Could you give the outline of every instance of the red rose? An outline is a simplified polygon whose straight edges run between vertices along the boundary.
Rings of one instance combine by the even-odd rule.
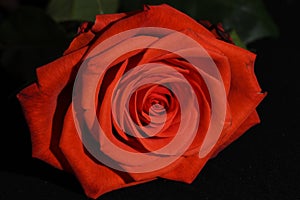
[[[259,117],[255,109],[265,96],[261,90],[254,73],[255,54],[233,44],[220,25],[210,29],[168,5],[147,6],[140,12],[97,15],[95,23],[85,23],[79,28],[78,33],[62,57],[37,69],[37,82],[23,89],[17,96],[21,104],[31,132],[32,148],[32,156],[40,159],[59,169],[65,170],[76,175],[87,196],[95,199],[104,193],[120,188],[150,181],[159,177],[188,183],[192,182],[207,161],[240,136],[248,129],[259,122]]]

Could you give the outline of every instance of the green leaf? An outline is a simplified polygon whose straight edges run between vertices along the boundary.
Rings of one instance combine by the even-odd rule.
[[[125,12],[134,10],[135,9],[141,9],[143,4],[155,5],[159,4],[166,3],[183,12],[197,20],[208,20],[214,23],[221,22],[226,30],[227,31],[235,30],[239,36],[242,42],[246,45],[258,39],[266,37],[279,37],[279,30],[271,17],[265,8],[264,3],[260,0],[193,0],[189,0],[188,2],[180,0],[156,0],[155,2],[148,0],[142,0],[138,1],[134,0],[127,0],[125,1],[121,1],[120,10]],[[177,20],[175,15],[170,17],[173,17]]]
[[[68,44],[67,35],[64,29],[42,10],[35,7],[21,7],[12,13],[1,21],[0,26],[0,42],[1,46],[0,59],[0,63],[1,71],[4,71],[10,78],[11,83],[7,83],[11,86],[15,86],[11,89],[16,90],[26,83],[31,82],[35,80],[35,70],[36,68],[49,62],[62,55],[63,51],[67,48]]]
[[[247,47],[241,40],[239,36],[235,30],[231,30],[233,31],[229,31],[231,32],[229,33],[231,38],[236,46],[243,47],[241,48],[247,49]]]
[[[230,30],[235,29],[242,41],[246,44],[248,44],[258,39],[269,37],[279,37],[279,31],[276,25],[273,20],[269,14],[266,10],[262,1],[260,0],[234,0],[234,2],[226,6],[229,10],[230,8],[232,12],[227,14],[222,21],[224,25],[225,29]]]
[[[47,7],[47,12],[51,17],[52,15],[53,19],[59,22],[68,21],[93,21],[95,20],[95,16],[99,14],[114,13],[116,12],[119,6],[119,1],[117,0],[50,0],[50,1]]]

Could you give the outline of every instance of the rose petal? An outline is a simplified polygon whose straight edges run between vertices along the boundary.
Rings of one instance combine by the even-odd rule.
[[[249,129],[255,125],[259,123],[260,123],[260,119],[256,110],[254,110],[248,117],[238,128],[238,129],[233,132],[233,134],[227,134],[227,135],[226,139],[225,137],[221,139],[219,144],[217,145],[218,147],[214,149],[214,152],[212,157],[214,157],[225,148],[240,137],[242,135]],[[226,130],[229,131],[233,131],[231,130]]]
[[[232,118],[231,128],[227,132],[222,133],[221,137],[224,137],[224,134],[233,134],[239,127],[248,117],[252,113],[254,112],[257,106],[262,100],[266,95],[266,93],[262,93],[256,77],[254,72],[254,68],[255,54],[238,47],[222,42],[217,42],[213,44],[223,50],[225,55],[227,56],[231,66],[231,84],[230,91],[228,95],[228,102],[230,107]]]
[[[72,52],[80,49],[87,46],[92,40],[93,39],[95,35],[90,31],[86,32],[81,33],[73,39],[68,48],[64,51],[63,55],[66,55]]]
[[[204,166],[209,159],[210,157],[210,153],[204,158],[200,159],[198,154],[197,153],[192,155],[184,157],[181,157],[169,166],[166,168],[170,168],[166,171],[166,173],[161,174],[159,177],[171,180],[184,182],[187,183],[192,183]]]
[[[75,127],[73,115],[71,106],[70,106],[65,116],[64,124],[60,140],[60,147],[69,163],[75,175],[78,179],[82,186],[87,196],[92,198],[96,198],[103,194],[113,190],[142,183],[148,181],[155,179],[155,177],[152,177],[149,179],[138,181],[136,181],[127,173],[114,170],[100,163],[94,158],[90,155],[84,147]]]
[[[139,65],[146,63],[152,62],[163,61],[167,60],[172,63],[176,62],[177,66],[182,66],[178,63],[181,62],[183,66],[187,65],[184,63],[191,61],[200,65],[200,61],[202,66],[207,65],[211,67],[212,60],[220,72],[225,89],[227,95],[229,92],[231,79],[231,75],[230,64],[227,58],[222,51],[221,51],[213,45],[207,45],[207,40],[213,40],[211,39],[200,35],[188,29],[187,30],[183,30],[179,33],[176,32],[161,38],[149,46],[149,49],[147,49],[139,63]],[[194,42],[189,43],[179,44],[177,42],[183,39],[182,33],[186,34],[189,37],[193,40],[199,44],[196,47]],[[208,72],[203,71],[207,68],[200,69],[198,65],[197,68],[203,72],[203,73],[209,76]],[[172,52],[168,52],[161,50],[153,50],[155,49],[172,49]],[[190,59],[187,61],[182,61],[175,58],[179,58]],[[190,68],[196,68],[194,66]],[[194,60],[197,59],[197,61]]]
[[[211,38],[216,38],[213,34],[203,26],[193,19],[187,15],[177,10],[166,4],[154,6],[145,6],[143,12],[139,12],[131,16],[129,16],[119,21],[115,22],[113,26],[109,27],[100,35],[98,39],[91,47],[91,49],[95,48],[97,45],[113,35],[132,29],[136,28],[145,27],[160,27],[174,30],[179,31],[186,29],[196,30],[200,35],[204,35]],[[175,16],[177,17],[171,18],[168,16]],[[180,19],[180,23],[178,23],[178,19]]]
[[[127,12],[129,13],[124,13],[106,14],[96,15],[95,20],[92,27],[91,28],[87,27],[84,32],[82,31],[74,38],[68,48],[64,53],[64,55],[69,54],[69,53],[79,49],[86,46],[91,42],[95,35],[95,34],[99,34],[102,30],[115,22],[133,14],[137,12]],[[86,23],[83,24],[87,24],[87,21]]]
[[[27,122],[31,133],[32,147],[32,156],[40,159],[60,169],[65,168],[68,170],[68,165],[60,151],[57,145],[61,133],[62,125],[63,127],[62,120],[65,111],[70,102],[72,91],[70,87],[66,87],[72,74],[72,71],[83,55],[86,49],[82,49],[62,57],[44,66],[37,69],[37,82],[25,88],[18,93],[17,97],[20,102]]]
[[[136,12],[129,12],[127,13],[120,13],[108,14],[104,14],[96,15],[95,23],[94,24],[92,28],[92,31],[97,33],[98,32],[102,31],[105,27],[106,28],[112,24],[118,21],[134,14],[136,14]]]

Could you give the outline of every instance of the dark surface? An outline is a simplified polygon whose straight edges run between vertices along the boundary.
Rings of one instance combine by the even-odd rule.
[[[189,185],[183,183],[164,180],[158,180],[127,188],[116,190],[106,194],[98,199],[104,200],[109,199],[175,199],[173,198],[219,200],[223,199],[264,200],[293,200],[300,199],[299,177],[299,150],[300,144],[299,137],[300,131],[299,126],[300,114],[299,105],[300,101],[299,76],[298,72],[300,53],[298,43],[296,1],[270,1],[266,1],[267,7],[280,29],[281,37],[277,39],[265,38],[250,44],[249,48],[257,53],[257,57],[255,71],[262,89],[268,92],[267,96],[259,106],[258,110],[262,123],[254,127],[220,153],[217,157],[209,161],[193,183]],[[80,200],[87,199],[76,179],[72,176],[64,172],[55,169],[41,161],[31,158],[31,151],[30,136],[19,105],[14,97],[7,99],[12,82],[12,78],[1,72],[1,78],[2,94],[5,94],[2,115],[1,147],[0,156],[1,161],[0,172],[0,199],[8,200],[23,199],[65,199]]]

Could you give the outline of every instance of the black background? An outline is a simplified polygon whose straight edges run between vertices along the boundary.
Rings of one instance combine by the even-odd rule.
[[[253,127],[237,140],[220,153],[217,157],[209,161],[193,183],[189,185],[184,183],[165,180],[158,180],[127,188],[116,190],[103,195],[99,200],[116,199],[172,199],[176,198],[183,199],[196,199],[219,200],[223,199],[264,200],[293,200],[300,199],[299,177],[299,134],[300,114],[299,105],[300,101],[299,76],[297,68],[300,68],[299,25],[297,20],[298,10],[296,1],[264,0],[267,8],[280,30],[280,38],[264,38],[250,44],[249,48],[257,54],[255,70],[258,80],[263,90],[269,93],[257,109],[261,119],[261,123]],[[13,97],[7,98],[10,90],[11,77],[2,73],[1,78],[2,94],[4,94],[4,102],[1,109],[2,117],[0,141],[1,148],[0,155],[0,199],[10,200],[27,198],[32,199],[66,199],[79,200],[88,199],[84,194],[77,180],[72,176],[64,172],[55,169],[41,161],[31,158],[31,150],[30,135],[17,100]],[[33,4],[33,1],[24,1],[24,4]]]

